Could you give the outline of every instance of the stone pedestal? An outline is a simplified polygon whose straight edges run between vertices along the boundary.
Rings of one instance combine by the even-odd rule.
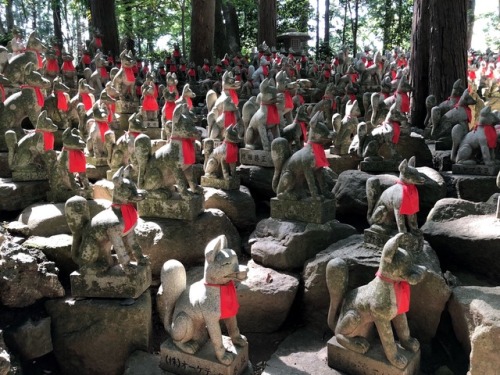
[[[14,182],[9,178],[0,178],[0,211],[17,211],[25,208],[32,204],[45,199],[47,190],[49,189],[49,185],[48,181]]]
[[[240,186],[240,180],[239,176],[236,176],[227,180],[223,178],[218,178],[205,176],[201,176],[201,186],[206,187],[210,187],[218,189],[227,190],[239,190]]]
[[[379,248],[383,248],[384,244],[393,236],[383,233],[379,233],[369,228],[364,230],[364,244],[367,246],[373,246]],[[423,236],[418,237],[407,232],[403,237],[400,243],[400,247],[408,251],[418,251],[422,250],[423,246]]]
[[[178,194],[174,194],[173,199],[161,199],[153,197],[147,197],[142,201],[137,203],[138,211],[140,217],[176,219],[193,221],[204,209],[203,205],[204,201],[204,196],[195,194],[187,200],[182,199]]]
[[[75,271],[70,275],[71,289],[73,297],[101,298],[138,298],[151,284],[152,279],[150,266],[137,265],[137,263],[132,262],[131,266],[127,267],[125,271],[118,265],[115,266],[105,271],[97,270],[93,268],[89,267],[82,270]]]
[[[239,159],[241,164],[248,165],[253,165],[267,167],[274,167],[272,160],[270,151],[258,150],[252,150],[245,148],[241,148],[239,151]]]
[[[293,220],[310,223],[322,224],[335,219],[335,215],[336,203],[334,199],[328,199],[317,201],[311,199],[297,200],[286,200],[275,198],[271,198],[271,217],[274,219],[289,220]]]
[[[398,349],[399,353],[405,356],[408,361],[407,366],[401,370],[390,364],[386,357],[380,342],[373,342],[368,352],[364,354],[360,354],[345,348],[338,343],[335,337],[329,340],[327,345],[328,353],[328,365],[332,368],[353,375],[416,375],[419,373],[420,361],[420,350],[416,353],[412,353],[403,349],[399,344]]]
[[[162,129],[159,127],[148,127],[143,133],[147,135],[152,140],[157,140],[161,139],[161,135]]]
[[[492,176],[496,176],[500,170],[500,166],[496,165],[489,166],[485,165],[474,165],[452,164],[452,174],[473,175]]]
[[[129,101],[117,100],[116,103],[116,113],[121,114],[131,114],[136,113],[139,107],[139,103],[134,101]],[[127,117],[127,122],[128,120],[128,115],[123,117]]]
[[[391,160],[385,160],[381,161],[360,161],[359,168],[361,171],[368,172],[384,173],[389,172],[398,172],[398,169],[400,162]]]
[[[107,158],[105,157],[100,157],[86,156],[86,160],[87,164],[90,164],[97,167],[102,166],[108,166]]]
[[[12,171],[12,181],[17,182],[37,181],[41,181],[48,180],[48,174],[46,170],[34,169],[30,170],[14,171]]]
[[[329,153],[326,153],[329,164],[331,169],[338,174],[344,171],[349,170],[357,169],[360,162],[362,159],[354,155],[338,155],[334,154],[334,149],[333,145],[330,149]]]
[[[225,348],[236,356],[230,365],[224,365],[217,360],[211,341],[209,341],[194,355],[185,353],[177,348],[170,337],[161,345],[160,362],[160,367],[169,372],[179,375],[218,374],[216,375],[239,375],[243,373],[248,365],[248,344],[243,347],[233,346],[229,337],[223,335],[223,341]]]
[[[87,178],[91,181],[93,182],[107,177],[107,172],[109,167],[107,164],[98,166],[96,166],[92,164],[87,163],[86,172]]]
[[[148,128],[157,128],[159,127],[159,123],[158,120],[145,120],[143,123],[144,126]]]

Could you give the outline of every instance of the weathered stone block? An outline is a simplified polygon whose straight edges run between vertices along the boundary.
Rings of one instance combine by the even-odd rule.
[[[329,152],[326,152],[327,159],[329,163],[331,169],[338,174],[347,170],[354,170],[358,169],[358,165],[362,159],[355,155],[334,155],[334,146],[331,146]]]
[[[393,172],[398,172],[398,169],[400,162],[396,161],[388,160],[381,161],[361,161],[359,165],[359,170],[366,172],[386,173]]]
[[[51,319],[48,317],[35,321],[29,320],[20,326],[12,329],[6,332],[6,339],[9,339],[10,344],[17,352],[21,354],[22,358],[26,360],[31,360],[42,356],[52,352],[53,348],[51,336]]]
[[[276,198],[271,198],[271,217],[275,219],[298,221],[310,223],[322,224],[335,219],[336,201],[333,199],[325,199],[321,201],[316,201],[311,199],[297,200],[284,200]]]
[[[223,341],[225,348],[236,356],[230,365],[225,365],[219,362],[216,358],[212,343],[209,341],[194,355],[185,353],[176,347],[171,338],[168,338],[160,347],[161,352],[160,367],[177,375],[219,374],[222,375],[239,375],[243,373],[248,365],[248,344],[242,347],[232,345],[230,338],[223,335]]]
[[[48,180],[48,174],[46,170],[37,169],[33,169],[31,170],[13,171],[12,174],[12,181],[16,182],[39,181],[43,181]]]
[[[239,153],[239,159],[241,164],[248,165],[252,165],[266,167],[274,167],[272,160],[270,151],[258,150],[252,150],[245,148],[240,148]]]
[[[487,201],[491,195],[498,192],[498,188],[496,185],[496,176],[463,175],[453,174],[450,172],[446,172],[441,174],[446,182],[448,191],[446,197],[453,197],[476,202]]]
[[[204,197],[201,195],[193,195],[190,199],[186,200],[180,198],[176,199],[170,199],[166,200],[149,197],[138,203],[138,212],[141,217],[154,218],[162,218],[184,220],[193,220],[203,212]]]
[[[500,166],[494,165],[489,166],[487,165],[474,165],[452,164],[452,173],[460,175],[473,175],[492,176],[496,176],[500,170]]]
[[[123,115],[120,117],[125,117],[128,122],[128,114],[132,114],[136,112],[137,112],[139,106],[138,102],[125,101],[121,100],[117,100],[116,103],[116,113],[121,114]]]
[[[392,237],[384,233],[379,233],[370,229],[364,229],[364,244],[367,246],[373,246],[382,249],[385,243]],[[399,247],[400,247],[410,252],[421,251],[423,246],[423,236],[418,237],[407,233],[402,238]]]
[[[49,185],[48,181],[15,182],[9,179],[0,178],[0,211],[17,211],[25,208],[34,203],[44,200],[49,189]]]
[[[96,167],[104,166],[108,167],[107,157],[98,157],[86,156],[86,160],[87,164],[90,164]]]
[[[201,186],[206,187],[211,187],[216,189],[231,190],[239,190],[240,186],[240,179],[238,175],[232,178],[228,179],[210,177],[206,176],[201,176]]]
[[[381,343],[377,342],[372,343],[367,353],[363,354],[357,353],[345,348],[338,343],[335,337],[328,341],[328,365],[337,370],[345,372],[351,375],[415,375],[419,373],[420,363],[420,350],[414,354],[405,350],[398,345],[398,352],[404,356],[408,361],[407,367],[401,370],[392,365],[387,359],[383,350]]]

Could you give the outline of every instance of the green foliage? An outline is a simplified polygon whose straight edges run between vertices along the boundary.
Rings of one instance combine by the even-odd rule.
[[[485,43],[488,47],[494,51],[500,50],[500,26],[498,13],[494,12],[483,13],[480,17],[476,17],[476,22],[483,20],[484,24],[483,31],[485,38]]]
[[[283,33],[291,29],[295,29],[300,32],[306,32],[311,31],[308,26],[308,22],[313,16],[314,12],[309,0],[283,0],[277,2],[277,12],[278,16],[277,21],[277,34]]]
[[[224,0],[233,4],[236,10],[238,16],[240,35],[240,39],[242,51],[245,54],[249,53],[256,44],[258,28],[258,0]]]

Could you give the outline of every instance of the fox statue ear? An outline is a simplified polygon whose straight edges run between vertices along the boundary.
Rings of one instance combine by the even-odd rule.
[[[408,167],[408,163],[407,159],[405,159],[400,163],[399,168],[398,168],[401,173]]]
[[[413,167],[415,167],[416,163],[416,158],[417,157],[413,156],[409,159],[408,164],[408,166]]]
[[[210,263],[214,261],[216,256],[219,251],[225,248],[227,248],[227,239],[225,235],[221,235],[211,240],[207,245],[205,251],[205,257],[206,261]]]
[[[112,181],[114,184],[115,185],[119,184],[122,180],[123,178],[123,174],[125,169],[124,165],[123,167],[122,165],[114,175],[113,174]]]

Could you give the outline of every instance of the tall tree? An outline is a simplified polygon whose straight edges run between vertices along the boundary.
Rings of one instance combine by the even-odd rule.
[[[471,48],[471,44],[474,25],[475,19],[474,14],[475,10],[476,0],[468,0],[467,9],[467,48],[469,49]]]
[[[444,0],[436,1],[416,0],[414,7],[413,32],[411,58],[410,80],[415,90],[415,94],[412,109],[412,125],[423,127],[425,112],[425,99],[427,95],[434,94],[439,103],[448,96],[454,81],[460,78],[466,83],[467,55],[467,0]]]
[[[55,41],[59,48],[59,50],[61,50],[63,46],[62,22],[61,11],[61,5],[60,0],[52,0],[52,11],[53,19],[54,33],[56,41]]]
[[[202,65],[204,57],[205,58],[211,59],[213,55],[215,19],[215,0],[192,0],[191,34],[191,49],[190,56],[192,61],[198,65]]]
[[[319,23],[320,19],[319,10],[319,0],[317,0],[316,3],[316,52],[317,58],[319,55],[320,40],[319,31]]]
[[[111,51],[115,56],[119,54],[118,29],[115,12],[115,0],[89,0],[91,16],[91,24],[94,30],[98,30],[103,34],[102,41],[104,51]]]
[[[241,50],[240,33],[237,13],[234,4],[230,1],[223,1],[222,5],[224,20],[226,28],[226,36],[228,44],[229,49],[233,54]]]
[[[226,37],[227,34],[222,12],[222,0],[215,0],[215,26],[214,35],[215,41],[218,41],[214,45],[215,51],[214,51],[216,59],[221,59],[224,55],[229,49]]]
[[[268,46],[276,46],[276,39],[277,15],[276,0],[259,0],[259,23],[257,43],[260,44],[265,41]]]
[[[325,25],[324,43],[329,46],[330,42],[330,0],[325,0],[325,20],[324,27]]]

